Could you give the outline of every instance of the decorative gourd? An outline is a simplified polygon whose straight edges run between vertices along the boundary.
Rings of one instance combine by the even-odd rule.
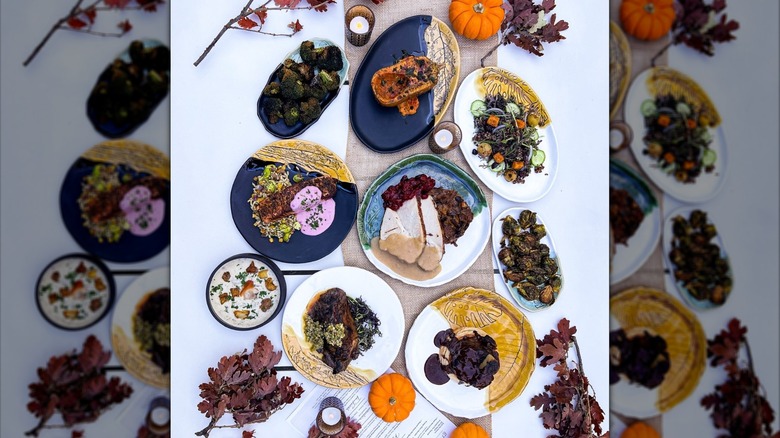
[[[474,423],[469,422],[465,422],[459,426],[451,433],[450,438],[489,438],[489,436],[485,430],[480,426]]]
[[[639,39],[649,41],[659,39],[669,32],[675,20],[676,15],[673,4],[674,0],[622,0],[619,12],[620,19],[624,30],[629,34]]]
[[[620,438],[660,438],[660,436],[656,430],[651,426],[646,423],[639,421],[633,423],[624,430]]]
[[[469,39],[482,40],[489,38],[498,32],[505,17],[505,13],[502,7],[503,0],[452,0],[449,9],[449,17],[453,30],[457,33]]]
[[[397,373],[389,373],[381,376],[372,383],[369,394],[369,403],[374,413],[387,422],[399,422],[406,419],[415,406],[416,393],[410,380],[402,375]]]

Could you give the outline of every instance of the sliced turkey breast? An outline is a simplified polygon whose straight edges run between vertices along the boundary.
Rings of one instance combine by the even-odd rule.
[[[444,254],[444,243],[442,230],[437,210],[431,196],[424,199],[420,199],[420,209],[425,235],[425,246],[420,256],[417,260],[417,264],[423,269],[428,271],[436,269]]]
[[[425,236],[420,211],[419,200],[415,197],[404,202],[396,212],[386,207],[381,228],[379,245],[381,249],[408,263],[415,263],[425,247]]]

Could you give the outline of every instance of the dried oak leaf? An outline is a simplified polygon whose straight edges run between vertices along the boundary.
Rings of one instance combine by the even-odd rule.
[[[287,8],[293,8],[297,7],[301,0],[273,0],[276,5],[280,7]]]
[[[237,22],[237,23],[241,28],[246,29],[250,29],[255,27],[258,26],[258,23],[247,17],[241,17]]]
[[[126,33],[130,31],[133,27],[129,20],[125,20],[118,23],[117,26],[124,33]]]
[[[84,28],[87,24],[86,22],[77,17],[70,17],[67,21],[67,25],[70,27],[74,29],[80,29]]]
[[[282,352],[280,350],[275,352],[271,341],[264,337],[259,337],[255,342],[253,350],[248,357],[248,362],[252,370],[256,373],[260,373],[266,369],[270,369],[277,365],[281,359]]]
[[[334,0],[307,0],[307,1],[312,8],[316,11],[321,12],[326,12],[328,8],[327,4],[333,4],[337,2]]]
[[[538,354],[541,353],[542,360],[541,362],[541,366],[546,366],[552,363],[554,363],[566,358],[568,345],[563,343],[560,339],[556,338],[549,343],[544,343],[538,346]]]
[[[266,7],[257,8],[254,12],[261,24],[264,24],[267,18],[267,14],[268,14]],[[229,278],[229,271],[228,273],[227,272]],[[229,280],[224,280],[227,281]]]
[[[288,28],[292,29],[293,33],[296,33],[302,30],[303,29],[303,25],[301,24],[299,20],[295,20],[297,21],[291,22],[292,23],[288,24]]]
[[[111,354],[109,351],[104,351],[101,342],[94,336],[89,336],[85,342],[83,347],[83,351],[78,355],[78,361],[83,371],[88,372],[100,369],[107,364],[110,358]]]
[[[122,9],[126,7],[130,2],[132,0],[104,0],[105,5],[109,7],[110,8],[115,8]]]
[[[249,431],[250,430],[246,430],[242,431],[242,438],[255,438],[254,431],[255,430]]]

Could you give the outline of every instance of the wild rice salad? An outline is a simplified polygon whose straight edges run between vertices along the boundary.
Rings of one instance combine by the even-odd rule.
[[[544,170],[545,153],[537,147],[541,142],[538,130],[539,116],[528,111],[523,105],[507,99],[500,95],[487,95],[484,100],[475,100],[471,105],[470,111],[474,117],[475,133],[472,139],[475,146],[471,154],[479,156],[484,163],[482,166],[502,175],[506,181],[513,183],[524,183],[527,176],[532,172],[539,173]]]
[[[252,216],[255,221],[254,225],[259,229],[261,234],[269,239],[270,243],[276,240],[280,242],[288,242],[295,230],[301,230],[301,225],[297,220],[295,215],[288,215],[273,221],[266,223],[262,220],[258,212],[258,203],[263,199],[272,194],[292,185],[292,182],[299,182],[303,178],[298,174],[294,175],[291,183],[288,171],[285,166],[277,166],[272,164],[265,167],[262,174],[257,176],[253,180],[253,193],[248,201],[252,210]]]

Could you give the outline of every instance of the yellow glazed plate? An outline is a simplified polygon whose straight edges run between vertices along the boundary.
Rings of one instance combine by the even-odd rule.
[[[620,26],[610,20],[609,57],[609,79],[610,119],[615,118],[617,111],[621,104],[625,96],[631,75],[631,68],[632,62],[631,53],[628,41]]]
[[[623,329],[629,337],[634,333],[641,333],[645,330],[654,335],[663,337],[667,344],[670,362],[670,367],[661,384],[652,390],[640,385],[628,382],[624,377],[611,387],[611,410],[635,418],[646,418],[658,415],[671,409],[685,399],[694,391],[705,368],[707,342],[702,326],[694,314],[678,300],[668,293],[645,287],[636,287],[618,293],[610,298],[610,330]]]
[[[170,284],[170,270],[166,267],[150,271],[137,278],[122,294],[114,311],[111,326],[111,341],[114,352],[118,360],[132,376],[145,383],[152,386],[165,389],[170,387],[170,373],[163,373],[161,368],[152,361],[150,353],[142,350],[140,344],[133,334],[133,317],[136,313],[140,304],[152,293],[161,288],[168,288]]]
[[[492,291],[467,287],[453,291],[425,307],[415,321],[407,338],[414,341],[406,344],[405,357],[408,374],[418,391],[439,410],[464,418],[474,418],[495,413],[520,395],[525,388],[535,367],[536,346],[534,333],[530,323],[523,313],[511,302]],[[424,365],[429,356],[439,350],[433,343],[434,336],[440,331],[449,328],[457,332],[460,328],[475,328],[484,332],[496,341],[500,364],[500,368],[489,386],[480,390],[451,380],[443,385],[433,385],[424,374]]]

